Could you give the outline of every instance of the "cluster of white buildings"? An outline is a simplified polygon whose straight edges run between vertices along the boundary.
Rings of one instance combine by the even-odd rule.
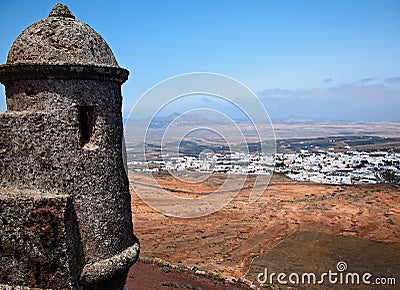
[[[400,158],[400,153],[391,153],[382,151],[376,152],[366,152],[352,151],[342,152],[324,151],[310,152],[307,150],[302,150],[298,153],[276,153],[276,164],[275,171],[284,173],[293,180],[333,184],[379,183],[384,182],[400,180],[399,162]]]
[[[170,171],[190,171],[213,172],[231,174],[269,174],[273,171],[286,174],[290,178],[297,181],[315,182],[329,184],[339,184],[378,183],[392,181],[399,182],[400,178],[399,162],[400,158],[400,153],[381,152],[365,152],[351,151],[343,152],[323,151],[311,152],[307,150],[302,150],[297,153],[276,153],[275,158],[275,167],[273,157],[258,153],[250,154],[235,152],[228,154],[215,154],[211,151],[201,154],[199,158],[188,156],[172,156],[164,155],[154,161],[140,162],[132,161],[127,164],[136,171],[149,171],[153,172],[165,170]]]
[[[224,154],[215,154],[211,151],[203,154],[198,158],[190,156],[181,156],[177,157],[165,155],[158,160],[143,162],[128,162],[128,165],[133,166],[135,171],[159,171],[163,170],[174,171],[192,171],[211,172],[231,174],[271,174],[274,169],[274,160],[273,156],[267,156],[263,154],[247,154],[239,152],[234,152],[226,155]]]

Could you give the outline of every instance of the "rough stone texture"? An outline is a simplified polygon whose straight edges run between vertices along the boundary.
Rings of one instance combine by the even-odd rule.
[[[49,213],[31,222],[46,228],[46,233],[58,233],[57,246],[42,247],[47,261],[41,266],[40,260],[30,260],[28,254],[19,250],[19,244],[28,249],[36,247],[38,237],[33,234],[26,235],[25,230],[18,230],[13,235],[15,243],[9,243],[9,237],[0,239],[0,258],[4,265],[19,263],[20,267],[0,267],[0,283],[43,288],[50,284],[44,284],[45,277],[54,277],[52,288],[59,289],[67,287],[71,289],[122,289],[130,266],[135,262],[139,253],[139,244],[133,233],[128,182],[122,159],[122,143],[123,133],[121,109],[122,102],[121,85],[127,78],[129,71],[119,68],[111,51],[103,39],[87,25],[76,20],[65,5],[56,4],[49,17],[30,26],[16,39],[10,51],[6,65],[0,66],[0,80],[6,87],[7,112],[0,115],[0,159],[2,199],[0,214],[1,220],[17,226],[23,222],[19,217],[19,212],[8,208],[26,204],[24,215],[29,216],[42,205]],[[45,204],[54,202],[58,214],[51,218],[46,218],[54,211]],[[43,203],[37,204],[38,191],[41,199]],[[38,280],[31,280],[38,275]]]
[[[57,3],[53,8],[49,14],[49,17],[57,17],[61,16],[64,17],[71,18],[75,19],[75,17],[69,9],[65,4]]]
[[[117,61],[108,45],[102,37],[88,25],[78,20],[75,20],[73,16],[66,7],[62,8],[62,5],[56,5],[50,13],[49,17],[45,18],[31,25],[22,32],[14,42],[9,52],[7,59],[7,64],[68,64],[105,66],[118,67]]]
[[[0,283],[10,283],[18,285],[36,286],[46,288],[52,288],[56,287],[67,288],[69,283],[75,284],[79,279],[79,268],[83,268],[83,263],[76,257],[84,257],[79,252],[79,247],[73,248],[78,244],[77,233],[72,233],[76,227],[76,218],[73,211],[72,200],[69,195],[59,195],[47,192],[8,190],[0,189],[0,243],[2,254],[0,261]]]
[[[127,80],[129,72],[125,69],[112,67],[90,66],[74,65],[40,65],[36,64],[26,65],[22,64],[16,65],[9,65],[0,65],[0,77],[4,83],[22,79],[65,79],[66,75],[68,75],[70,79],[90,79],[97,80],[114,81],[122,84],[123,82]]]

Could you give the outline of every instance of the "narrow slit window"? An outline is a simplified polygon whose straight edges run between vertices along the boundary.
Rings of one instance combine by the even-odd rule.
[[[80,141],[82,146],[84,146],[89,143],[90,143],[94,132],[96,120],[94,106],[80,106],[79,109],[78,113],[78,117],[80,125],[80,136],[81,140]]]

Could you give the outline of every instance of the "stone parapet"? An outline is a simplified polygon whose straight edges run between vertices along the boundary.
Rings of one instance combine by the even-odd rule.
[[[65,195],[29,190],[10,190],[2,188],[0,192],[0,248],[2,253],[0,260],[0,283],[10,287],[21,286],[41,288],[67,288],[77,284],[80,272],[84,264],[82,252],[76,221],[76,215],[73,209],[72,199],[69,195]]]

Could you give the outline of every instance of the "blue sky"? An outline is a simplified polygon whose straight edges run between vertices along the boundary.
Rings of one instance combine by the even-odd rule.
[[[130,70],[130,78],[123,86],[124,103],[123,112],[125,116],[138,98],[147,90],[162,80],[180,74],[199,71],[223,74],[236,79],[246,85],[258,95],[272,118],[306,118],[320,120],[379,121],[400,120],[400,4],[399,0],[354,1],[306,1],[185,0],[145,1],[72,1],[64,1],[79,20],[87,23],[102,35],[112,49],[120,65]],[[0,63],[5,63],[8,51],[13,41],[23,29],[32,23],[47,16],[56,1],[42,1],[23,0],[0,2]],[[5,111],[4,86],[0,88],[0,110]]]

